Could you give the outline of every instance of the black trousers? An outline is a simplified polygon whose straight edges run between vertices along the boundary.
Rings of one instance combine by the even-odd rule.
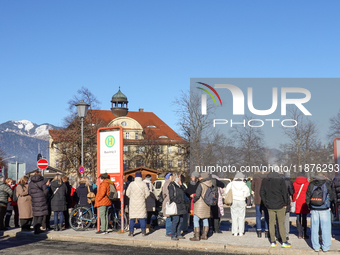
[[[66,230],[68,228],[70,228],[69,217],[69,210],[68,208],[65,212],[64,210],[64,214],[65,226]]]
[[[31,218],[27,219],[20,219],[20,223],[22,231],[26,231],[30,230],[30,228],[32,223],[32,219],[34,218]]]
[[[44,216],[34,216],[34,232],[38,232],[39,231],[41,226],[42,226],[42,221],[43,223]]]
[[[7,205],[4,206],[0,205],[0,230],[4,229],[5,225],[4,224],[4,220],[7,210]]]

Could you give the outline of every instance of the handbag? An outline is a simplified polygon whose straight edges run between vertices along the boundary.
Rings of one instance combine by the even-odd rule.
[[[89,186],[87,186],[88,190],[87,199],[88,204],[92,204],[90,203],[95,201],[95,194],[94,193],[90,191]]]
[[[296,209],[296,201],[298,198],[304,185],[305,184],[302,184],[299,191],[297,196],[294,202],[291,202],[291,206],[290,211],[291,213],[295,213]]]
[[[231,186],[229,190],[225,196],[224,197],[224,204],[229,205],[229,206],[232,205],[233,200],[232,185],[231,183]]]
[[[165,210],[165,214],[170,216],[175,215],[177,215],[177,206],[175,202],[172,202],[171,204],[168,202],[166,202]],[[174,195],[176,198],[176,189],[174,186]]]

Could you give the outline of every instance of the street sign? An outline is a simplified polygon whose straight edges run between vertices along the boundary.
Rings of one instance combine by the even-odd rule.
[[[48,161],[45,159],[40,159],[37,163],[38,168],[42,169],[46,169],[48,166]]]
[[[82,165],[79,169],[80,174],[81,173],[84,173],[85,170],[83,166]]]

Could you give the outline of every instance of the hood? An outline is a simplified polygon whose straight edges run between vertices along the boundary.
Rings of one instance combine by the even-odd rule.
[[[57,180],[53,181],[52,181],[50,186],[54,188],[57,188],[61,186],[62,185],[62,181],[60,185]]]
[[[295,183],[300,184],[300,185],[305,183],[309,183],[308,182],[307,178],[302,176],[298,176],[295,181]]]
[[[242,190],[244,187],[245,185],[246,187],[246,183],[245,183],[242,181],[235,180],[237,181],[233,181],[232,184],[233,187],[238,190]]]
[[[281,178],[285,176],[283,175],[282,177],[276,172],[270,172],[269,174],[268,172],[267,178]]]
[[[208,186],[208,187],[212,187],[212,183],[211,179],[203,179],[201,182],[202,184]]]
[[[40,175],[34,175],[31,177],[31,181],[35,183],[37,182],[44,181],[44,177]]]
[[[320,186],[324,184],[328,179],[326,177],[322,176],[314,176],[314,178],[313,182],[315,186]]]

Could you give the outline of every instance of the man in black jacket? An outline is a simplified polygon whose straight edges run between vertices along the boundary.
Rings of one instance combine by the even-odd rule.
[[[313,181],[309,185],[306,194],[306,203],[311,211],[311,238],[312,246],[315,251],[320,251],[319,233],[319,229],[321,226],[322,238],[322,245],[321,247],[324,252],[328,251],[331,245],[331,214],[330,210],[331,206],[335,201],[335,195],[330,182],[322,173],[315,176]],[[322,204],[317,206],[317,201],[319,200],[313,192],[317,193],[322,194]]]
[[[336,218],[339,219],[339,214],[340,198],[340,174],[337,174],[333,180],[332,185],[333,191],[335,195],[335,203],[336,209],[335,207]]]
[[[288,248],[292,245],[288,243],[286,239],[285,226],[284,224],[285,220],[285,216],[286,208],[289,203],[287,188],[284,179],[276,172],[270,172],[266,178],[262,182],[260,192],[261,199],[264,205],[268,208],[269,220],[269,232],[271,244],[271,247],[276,247],[277,245],[275,239],[275,222],[277,217],[281,239],[282,237],[282,248]]]

